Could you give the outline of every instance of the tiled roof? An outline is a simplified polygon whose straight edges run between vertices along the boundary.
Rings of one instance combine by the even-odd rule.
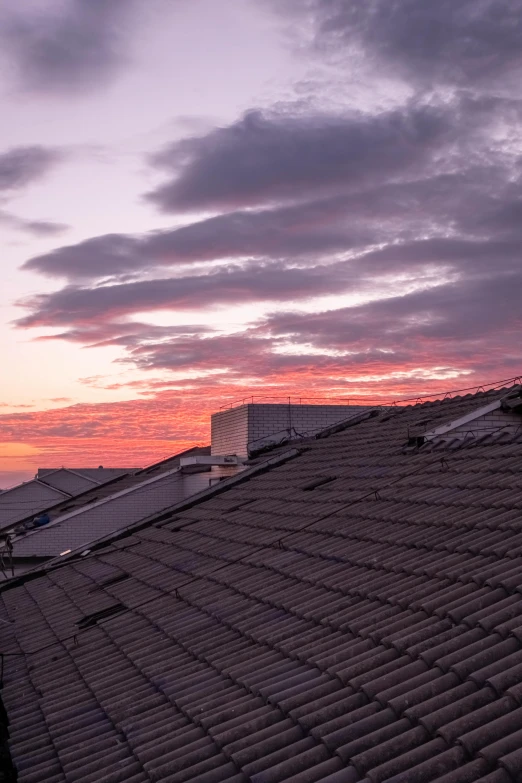
[[[428,419],[431,428],[495,398],[494,394],[479,395],[387,411],[305,445],[302,453],[201,502],[141,528],[1,591],[0,610],[4,674],[2,697],[10,719],[10,749],[22,783],[198,782],[265,783],[516,783],[522,776],[522,432],[408,447],[408,431]]]

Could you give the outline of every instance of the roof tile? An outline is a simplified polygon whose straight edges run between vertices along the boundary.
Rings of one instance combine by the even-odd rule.
[[[428,415],[432,426],[464,414],[493,397],[483,396],[401,409],[387,419],[381,415],[322,439],[309,441],[303,454],[239,485],[105,545],[93,547],[87,558],[66,558],[34,578],[4,588],[0,596],[0,616],[9,622],[6,652],[27,652],[26,658],[6,656],[3,697],[11,720],[11,752],[22,766],[21,783],[35,778],[94,783],[93,764],[106,769],[106,780],[151,781],[349,783],[475,783],[485,776],[489,783],[503,783],[518,774],[522,691],[522,556],[521,495],[517,476],[522,465],[522,442],[460,441],[404,451],[405,432]],[[122,612],[81,631],[77,622],[119,602]],[[337,476],[336,480],[305,494],[302,488],[318,476]]]

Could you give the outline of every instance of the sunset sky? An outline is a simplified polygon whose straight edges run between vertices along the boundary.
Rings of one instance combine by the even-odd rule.
[[[146,465],[192,443],[208,443],[210,412],[246,395],[396,399],[508,378],[521,373],[522,262],[522,0],[69,0],[3,0],[0,10],[0,184],[2,379],[0,399],[0,488],[32,476],[38,466]]]

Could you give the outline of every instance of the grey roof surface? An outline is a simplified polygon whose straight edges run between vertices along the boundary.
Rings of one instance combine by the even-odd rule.
[[[74,497],[70,497],[46,508],[52,520],[77,510],[87,505],[101,500],[140,484],[150,478],[156,477],[177,467],[181,457],[194,454],[206,454],[210,453],[210,447],[193,447],[189,449],[142,469],[137,470],[132,473],[117,474],[111,479],[100,485],[96,485],[84,492]],[[39,532],[43,532],[47,528],[43,527]]]
[[[8,529],[21,520],[27,518],[32,518],[36,512],[42,511],[47,507],[61,503],[70,499],[70,495],[63,491],[36,480],[32,480],[3,491],[0,496],[0,530]]]
[[[86,547],[92,542],[131,525],[156,515],[209,486],[210,476],[214,480],[232,475],[237,469],[236,465],[210,468],[202,467],[200,472],[185,472],[171,462],[170,470],[151,476],[143,476],[141,482],[128,487],[122,492],[115,493],[93,504],[86,504],[74,512],[63,515],[41,528],[37,528],[12,541],[12,558],[28,558],[53,557],[63,552]]]
[[[70,501],[73,496],[89,497],[86,493],[102,484],[113,481],[130,472],[135,472],[139,469],[78,469],[62,468],[44,469],[40,468],[33,480],[20,484],[1,493],[0,508],[0,530],[7,530],[20,522],[33,519],[35,513],[51,509],[62,509],[71,505]],[[80,505],[84,502],[80,498],[75,505]]]
[[[102,483],[65,468],[41,475],[39,480],[72,496],[82,493]]]
[[[431,428],[499,396],[495,392],[378,412],[375,416],[306,444],[302,453],[223,492],[92,550],[0,590],[0,629],[5,665],[2,697],[10,719],[10,748],[22,783],[78,783],[157,782],[240,783],[514,783],[522,778],[522,432],[499,433],[471,439],[433,441],[415,449],[408,445],[409,430],[427,419]]]
[[[64,469],[81,475],[87,478],[92,479],[99,483],[102,483],[125,473],[132,473],[141,469],[140,467],[108,468],[101,467],[95,468],[72,467],[70,466]],[[39,468],[35,477],[45,479],[46,476],[56,472],[57,468]]]

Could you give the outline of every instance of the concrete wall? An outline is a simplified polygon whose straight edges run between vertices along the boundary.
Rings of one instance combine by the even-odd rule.
[[[303,435],[313,435],[330,426],[346,419],[360,410],[364,410],[362,406],[339,405],[299,405],[277,404],[248,404],[219,412],[211,416],[212,455],[237,454],[241,456],[247,455],[249,445],[255,447],[256,443],[262,441],[260,445],[264,445],[264,439],[278,435],[291,434],[294,438]]]
[[[254,407],[250,405],[245,405],[240,407],[224,410],[216,413],[211,416],[211,455],[218,455],[237,454],[241,456],[246,456],[247,452],[248,432],[248,424],[249,408]]]

